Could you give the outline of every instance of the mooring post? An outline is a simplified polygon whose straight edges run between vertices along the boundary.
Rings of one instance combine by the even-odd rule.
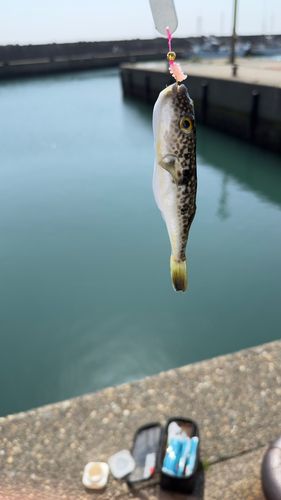
[[[237,71],[238,65],[234,63],[232,67],[232,76],[235,77],[237,76]]]
[[[258,119],[258,115],[259,95],[259,91],[257,90],[253,90],[251,96],[251,105],[249,119],[249,139],[253,142],[255,138],[256,128]]]
[[[207,115],[208,97],[208,83],[205,81],[204,80],[201,84],[201,102],[200,117],[200,121],[205,124]]]

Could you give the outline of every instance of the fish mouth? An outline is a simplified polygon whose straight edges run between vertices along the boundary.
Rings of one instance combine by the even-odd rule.
[[[179,95],[183,95],[186,91],[186,88],[184,84],[180,85],[181,84],[174,83],[172,87],[172,90],[173,94]]]

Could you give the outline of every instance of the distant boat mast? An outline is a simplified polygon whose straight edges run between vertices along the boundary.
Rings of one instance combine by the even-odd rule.
[[[231,46],[231,50],[230,63],[234,64],[235,62],[235,45],[237,37],[236,32],[236,27],[237,9],[237,0],[234,0],[234,11],[233,28],[232,41]]]

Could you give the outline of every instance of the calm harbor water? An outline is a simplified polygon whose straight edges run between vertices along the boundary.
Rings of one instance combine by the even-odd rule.
[[[281,202],[281,158],[207,128],[198,127],[198,207],[191,231],[187,251],[189,282],[186,294],[174,293],[170,280],[169,261],[170,249],[166,228],[152,196],[153,146],[150,106],[123,98],[117,69],[0,83],[0,238],[0,416],[146,376],[164,370],[280,338],[281,310],[280,306]]]

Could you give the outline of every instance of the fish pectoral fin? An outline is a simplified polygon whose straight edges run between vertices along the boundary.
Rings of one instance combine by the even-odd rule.
[[[176,166],[177,156],[173,154],[167,154],[159,161],[159,165],[167,171],[168,171],[177,184],[178,184],[178,180],[176,174]]]

